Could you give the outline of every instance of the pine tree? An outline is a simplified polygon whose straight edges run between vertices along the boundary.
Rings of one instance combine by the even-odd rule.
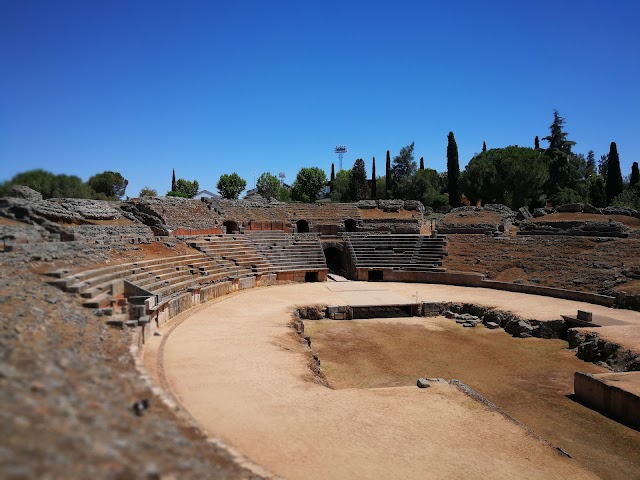
[[[420,160],[419,168],[420,170],[424,170],[424,159],[425,158],[421,157]]]
[[[486,146],[486,142],[484,141],[483,140],[483,145],[482,152],[486,152],[487,148]]]
[[[385,194],[385,198],[389,199],[389,193],[391,190],[392,185],[390,184],[392,183],[391,178],[391,165],[390,152],[391,151],[387,150],[386,159],[386,170],[385,187],[386,191]]]
[[[176,182],[175,169],[173,169],[172,178],[172,182],[171,191],[176,191]]]
[[[631,171],[630,182],[629,186],[632,188],[636,185],[640,183],[640,174],[638,162],[633,162]]]
[[[608,161],[606,185],[607,203],[611,204],[612,200],[623,191],[623,182],[619,158],[616,143],[612,142],[610,145],[610,151],[608,157]]]
[[[371,199],[375,199],[377,195],[377,185],[376,172],[375,161],[375,157],[373,157],[372,164],[372,172],[371,193]]]
[[[544,154],[549,158],[549,180],[546,188],[548,196],[553,196],[559,191],[564,188],[573,188],[571,174],[570,156],[572,155],[571,149],[576,143],[567,139],[568,133],[563,131],[563,127],[565,123],[565,119],[559,115],[558,111],[554,109],[554,120],[550,127],[551,134],[542,139],[550,143]]]
[[[449,132],[448,136],[447,155],[447,175],[448,181],[449,203],[452,206],[458,206],[460,202],[460,196],[458,190],[458,182],[460,174],[460,170],[458,158],[458,151],[453,132]]]
[[[539,138],[537,135],[534,140],[534,148],[535,150],[539,150],[540,149]]]

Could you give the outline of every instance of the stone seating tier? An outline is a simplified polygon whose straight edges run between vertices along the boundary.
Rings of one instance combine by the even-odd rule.
[[[326,269],[326,259],[317,234],[286,234],[282,232],[272,231],[270,232],[252,232],[246,236],[255,248],[260,253],[274,265],[275,271],[310,270]]]
[[[414,234],[389,234],[379,235],[357,234],[349,234],[344,237],[347,241],[349,250],[353,257],[356,268],[390,268],[405,271],[444,271],[442,259],[446,254],[446,239],[440,236],[432,237]]]

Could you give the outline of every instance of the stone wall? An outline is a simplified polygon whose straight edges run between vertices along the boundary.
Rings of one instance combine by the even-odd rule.
[[[637,395],[613,385],[607,384],[605,379],[611,374],[597,375],[579,372],[574,373],[574,389],[575,395],[580,402],[604,414],[620,421],[633,428],[640,430],[640,397]],[[625,375],[638,375],[634,372],[630,372]]]
[[[378,268],[372,269],[358,268],[356,280],[367,281],[370,270],[383,272],[383,281],[398,282],[425,283],[447,284],[460,286],[488,288],[530,294],[539,295],[610,306],[615,304],[615,297],[564,289],[546,287],[535,285],[519,284],[487,280],[480,274],[471,274],[444,272],[411,272]]]

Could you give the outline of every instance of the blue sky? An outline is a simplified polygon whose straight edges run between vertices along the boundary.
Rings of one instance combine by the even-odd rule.
[[[213,191],[220,174],[238,172],[251,187],[260,172],[284,172],[289,183],[301,167],[319,166],[329,174],[335,145],[348,144],[343,166],[350,169],[356,158],[365,158],[368,174],[373,156],[381,173],[387,148],[394,156],[403,146],[415,141],[416,160],[424,156],[426,166],[445,171],[447,133],[455,132],[462,168],[486,141],[488,148],[512,145],[533,146],[534,136],[547,136],[555,108],[567,119],[566,129],[579,154],[594,149],[597,157],[608,152],[611,140],[617,143],[624,176],[640,158],[640,7],[639,1],[391,1],[277,1],[0,0],[0,182],[33,167],[84,178],[106,170],[120,171],[130,182],[126,194],[135,197],[144,185],[165,193],[170,187],[172,167],[178,178],[197,179],[201,187]]]

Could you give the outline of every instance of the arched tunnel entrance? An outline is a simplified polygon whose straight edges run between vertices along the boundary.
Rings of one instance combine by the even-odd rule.
[[[327,266],[331,272],[339,275],[344,276],[345,274],[344,266],[343,255],[340,249],[336,247],[328,247],[324,249],[324,253],[327,265]]]
[[[356,232],[357,226],[356,221],[353,219],[347,219],[344,221],[345,227],[345,231],[348,232]]]
[[[299,220],[296,222],[297,232],[300,233],[309,233],[309,225],[307,221],[305,220]]]
[[[224,228],[225,226],[226,228],[226,233],[229,234],[239,232],[239,228],[237,223],[236,222],[231,220],[228,220],[223,223]]]

